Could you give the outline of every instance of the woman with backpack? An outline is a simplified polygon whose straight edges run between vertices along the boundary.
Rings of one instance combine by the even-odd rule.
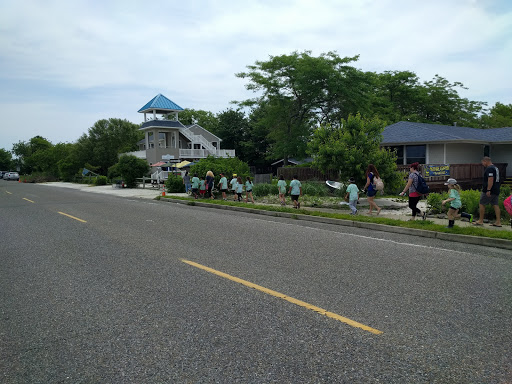
[[[377,215],[379,215],[381,208],[374,202],[374,198],[377,193],[377,181],[381,182],[379,173],[376,168],[373,164],[369,164],[366,171],[366,184],[363,189],[366,190],[367,198],[369,205],[369,209],[368,214],[372,214],[373,208],[377,209]]]
[[[424,221],[426,217],[426,212],[422,213],[417,207],[417,205],[422,195],[421,193],[417,191],[418,185],[420,181],[421,176],[418,171],[420,163],[416,162],[410,165],[410,172],[407,183],[404,189],[400,194],[400,196],[405,196],[407,189],[409,193],[409,206],[412,211],[412,216],[411,221],[415,220],[418,213]]]

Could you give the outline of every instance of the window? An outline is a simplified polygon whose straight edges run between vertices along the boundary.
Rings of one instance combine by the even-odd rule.
[[[397,146],[393,147],[387,147],[385,148],[391,151],[396,151],[397,161],[396,160],[397,165],[403,165],[404,163],[404,147],[402,146]]]
[[[488,145],[484,145],[483,156],[485,156],[489,157],[490,155],[490,146]]]
[[[411,163],[417,162],[421,164],[425,164],[426,162],[426,145],[407,145],[406,148],[406,160],[407,164],[413,164]]]

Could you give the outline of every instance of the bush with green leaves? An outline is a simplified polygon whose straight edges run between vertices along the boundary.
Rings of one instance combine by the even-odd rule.
[[[107,177],[105,176],[97,176],[94,181],[94,185],[98,186],[102,185],[106,185],[107,183]]]
[[[169,173],[168,178],[165,183],[166,191],[170,193],[184,193],[185,191],[185,186],[183,183],[183,178],[180,176],[173,174]]]
[[[209,171],[213,172],[215,176],[215,185],[219,182],[220,178],[219,174],[222,173],[227,177],[229,182],[232,175],[236,174],[241,177],[245,182],[245,178],[250,175],[250,170],[248,164],[235,157],[233,158],[217,158],[209,155],[207,158],[201,160],[190,168],[190,175],[196,174],[200,177],[206,177],[206,173]]]
[[[128,188],[132,188],[136,187],[136,179],[144,176],[149,173],[149,166],[145,160],[136,157],[132,155],[122,155],[116,165],[117,170],[122,177],[125,183]]]

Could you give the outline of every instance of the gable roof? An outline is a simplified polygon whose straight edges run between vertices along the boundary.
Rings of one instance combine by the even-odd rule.
[[[182,111],[183,109],[175,103],[163,95],[162,94],[158,94],[141,108],[138,112],[140,113],[147,112],[152,112],[153,110],[165,112],[176,111]]]
[[[503,128],[483,129],[422,123],[418,123],[401,121],[386,127],[383,132],[383,139],[380,145],[419,143],[439,143],[454,142],[477,143],[512,143],[512,127]]]

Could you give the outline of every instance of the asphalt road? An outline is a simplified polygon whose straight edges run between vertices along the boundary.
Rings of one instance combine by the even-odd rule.
[[[360,229],[145,200],[136,200],[0,180],[0,383],[452,383],[512,383],[512,255],[510,251]],[[210,272],[184,262],[182,258],[216,270]],[[218,274],[223,273],[244,280],[250,287]],[[334,314],[330,317],[318,312],[318,307]],[[286,296],[289,301],[274,295],[276,291]]]

